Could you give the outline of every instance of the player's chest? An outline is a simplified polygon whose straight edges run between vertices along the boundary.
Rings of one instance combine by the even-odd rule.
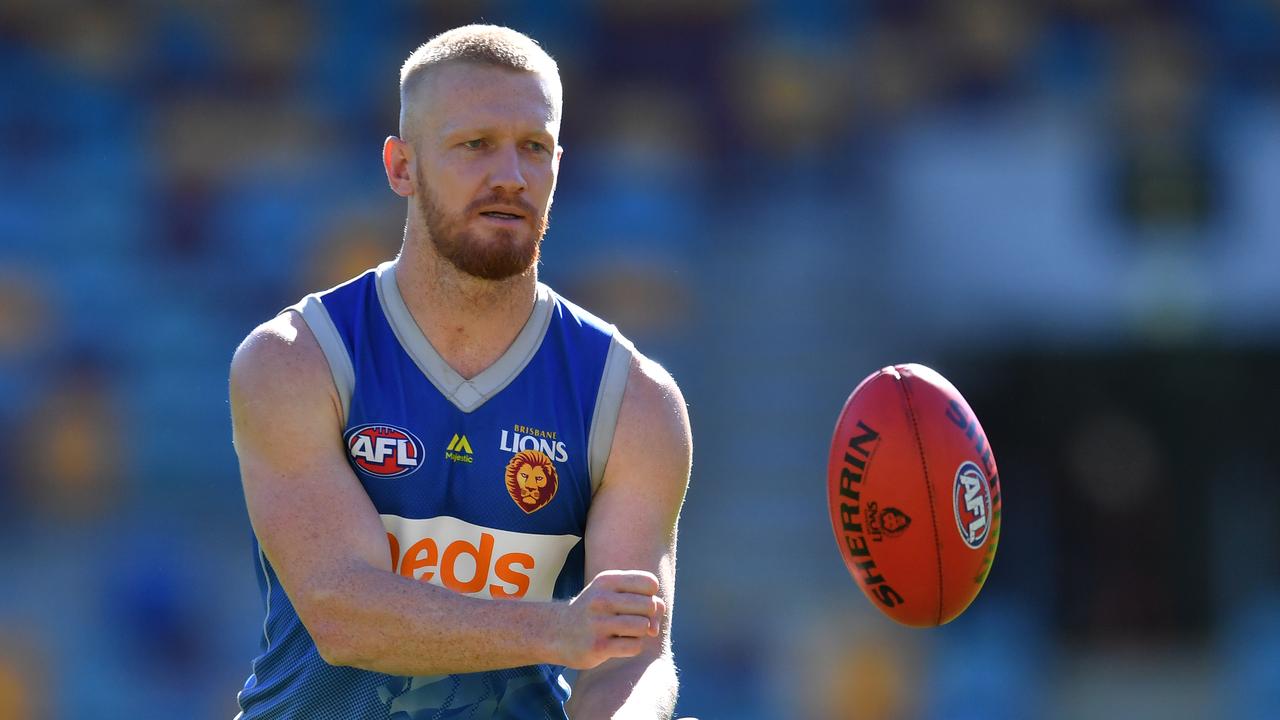
[[[524,532],[581,534],[590,499],[586,421],[572,402],[552,394],[513,388],[519,392],[498,395],[473,412],[463,413],[439,397],[399,398],[354,397],[343,441],[347,459],[380,514],[414,518],[449,516],[484,526]]]

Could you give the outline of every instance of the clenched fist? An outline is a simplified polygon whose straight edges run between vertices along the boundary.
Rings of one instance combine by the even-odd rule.
[[[657,636],[666,612],[666,602],[659,596],[660,586],[655,574],[642,571],[609,570],[597,574],[580,594],[561,607],[559,617],[558,647],[561,664],[577,669],[589,669],[615,657],[632,657],[643,651],[645,638]]]

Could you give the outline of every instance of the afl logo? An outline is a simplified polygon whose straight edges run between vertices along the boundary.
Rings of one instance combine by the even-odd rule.
[[[422,445],[418,438],[405,429],[383,424],[367,424],[349,430],[346,436],[346,442],[350,456],[359,469],[373,476],[384,478],[394,478],[410,474],[419,467],[422,456]]]
[[[953,504],[957,527],[962,538],[968,547],[975,549],[980,548],[987,538],[990,527],[989,519],[991,514],[991,494],[988,480],[980,467],[972,461],[966,461],[960,465],[956,473],[953,489]]]

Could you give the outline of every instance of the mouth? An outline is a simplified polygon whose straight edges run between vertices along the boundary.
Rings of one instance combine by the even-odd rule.
[[[480,205],[474,209],[477,214],[492,221],[505,225],[522,223],[528,220],[531,214],[531,208],[526,208],[515,203],[489,202]]]
[[[505,221],[518,221],[523,219],[522,215],[507,212],[495,211],[486,211],[480,213],[480,215],[493,219]]]

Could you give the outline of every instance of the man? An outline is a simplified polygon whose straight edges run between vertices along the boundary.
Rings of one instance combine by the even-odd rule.
[[[555,62],[530,39],[505,27],[467,26],[438,35],[411,55],[401,71],[400,137],[387,138],[382,156],[391,189],[409,201],[401,255],[336,288],[311,296],[254,330],[237,350],[230,371],[234,434],[266,608],[262,648],[239,699],[243,718],[670,718],[678,686],[670,643],[677,522],[690,471],[691,439],[684,401],[669,374],[639,353],[612,327],[538,284],[536,264],[560,164],[561,87]],[[571,693],[560,673],[564,666],[582,670]]]

